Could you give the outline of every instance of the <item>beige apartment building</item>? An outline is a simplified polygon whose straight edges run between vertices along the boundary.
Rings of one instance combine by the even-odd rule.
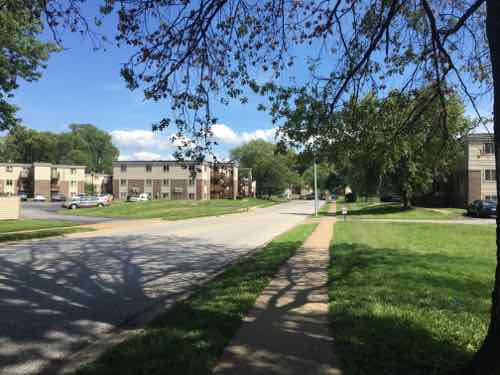
[[[219,198],[236,198],[238,190],[238,169],[233,163],[218,164],[217,168],[211,163],[205,162],[198,164],[186,162],[182,163],[175,161],[118,161],[113,163],[113,194],[115,199],[126,199],[128,195],[133,195],[145,193],[149,194],[152,199],[181,199],[204,200]],[[191,174],[192,169],[196,169],[196,175]]]
[[[483,199],[497,201],[496,186],[495,149],[493,135],[489,134],[470,134],[465,139],[465,156],[460,168],[457,189],[458,205],[463,207],[469,204],[475,200]]]
[[[113,194],[112,175],[96,173],[87,173],[85,176],[85,184],[92,185],[94,193],[99,195],[104,194]]]
[[[47,163],[35,163],[31,164],[11,163],[0,163],[0,195],[16,195],[19,193],[25,193],[29,196],[42,195],[49,199],[53,193],[61,193],[67,196],[71,196],[84,193],[85,175],[85,166],[77,165],[58,165]]]

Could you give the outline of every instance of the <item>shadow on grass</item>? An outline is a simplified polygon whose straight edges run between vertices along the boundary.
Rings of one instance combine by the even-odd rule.
[[[316,225],[303,225],[287,233],[271,243],[251,257],[235,264],[220,275],[207,283],[185,301],[176,304],[169,310],[158,317],[147,326],[144,333],[136,336],[114,347],[105,353],[95,362],[80,369],[77,375],[118,374],[122,375],[141,374],[155,375],[164,374],[178,374],[195,375],[210,374],[225,348],[241,325],[243,316],[250,310],[258,296],[279,268],[300,246]]]
[[[377,204],[373,206],[369,206],[357,209],[352,209],[348,211],[349,216],[374,215],[382,215],[399,213],[404,212],[410,212],[416,209],[411,207],[406,208],[399,204],[395,203],[388,203],[386,204]],[[342,204],[337,204],[339,214],[341,211]]]
[[[375,248],[360,244],[340,243],[333,246],[329,286],[331,320],[336,352],[340,360],[345,375],[393,375],[400,374],[411,375],[450,374],[466,364],[484,336],[489,306],[488,294],[492,284],[488,281],[472,277],[455,276],[464,265],[480,270],[485,264],[480,261],[475,262],[469,258],[435,253],[414,254],[397,249]]]

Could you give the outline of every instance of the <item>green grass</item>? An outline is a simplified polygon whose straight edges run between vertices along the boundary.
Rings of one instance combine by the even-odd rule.
[[[21,219],[17,220],[4,220],[0,221],[0,235],[7,232],[34,230],[53,228],[78,226],[78,224],[66,221],[56,221],[40,219]]]
[[[337,201],[337,215],[341,215],[341,210],[344,205],[348,210],[348,218],[357,219],[408,219],[451,220],[463,218],[465,210],[456,208],[437,208],[413,207],[406,209],[399,203],[385,203],[372,199],[366,202],[360,200],[354,203],[346,203],[342,201]]]
[[[38,231],[30,232],[16,232],[5,234],[0,234],[0,242],[15,241],[25,240],[32,239],[38,239],[74,233],[94,231],[95,229],[88,227],[83,228],[81,227],[70,227],[66,228],[57,228]]]
[[[145,202],[113,202],[111,206],[72,210],[61,210],[60,213],[71,215],[92,216],[119,217],[140,219],[157,218],[161,218],[169,220],[177,220],[208,216],[215,216],[239,212],[243,212],[252,207],[266,207],[277,203],[269,200],[254,199],[230,200],[220,200],[198,201],[189,200],[185,201],[175,200],[157,200]]]
[[[154,375],[165,374],[199,375],[210,374],[226,346],[237,331],[245,314],[253,305],[256,299],[282,264],[296,251],[315,228],[315,224],[304,224],[280,236],[254,255],[231,266],[223,273],[200,288],[186,301],[177,303],[174,307],[159,317],[146,327],[145,332],[134,337],[116,346],[101,356],[96,362],[86,366],[78,371],[78,375],[94,375],[117,374],[123,375],[142,374]]]
[[[336,225],[331,260],[329,290],[331,318],[336,350],[341,362],[345,375],[400,375],[429,375],[446,373],[464,365],[478,348],[486,332],[490,306],[490,297],[495,267],[495,228],[490,226],[390,223],[371,223],[341,222]]]

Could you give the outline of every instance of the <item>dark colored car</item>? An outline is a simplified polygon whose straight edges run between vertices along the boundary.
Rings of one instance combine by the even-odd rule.
[[[497,202],[493,201],[483,200],[476,200],[469,205],[467,209],[467,215],[475,217],[491,217],[497,215]]]
[[[67,199],[65,195],[61,193],[54,193],[56,194],[52,194],[51,199],[52,202],[62,202],[67,200],[65,199]]]
[[[382,195],[380,199],[382,203],[383,202],[401,202],[401,198],[400,195],[392,193],[387,193],[389,194]]]
[[[18,194],[18,195],[21,201],[26,201],[28,200],[28,196],[27,193],[21,192],[19,193]]]

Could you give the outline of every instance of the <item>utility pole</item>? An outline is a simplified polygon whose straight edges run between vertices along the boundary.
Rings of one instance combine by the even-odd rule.
[[[316,158],[314,158],[314,192],[315,196],[314,207],[314,211],[316,217],[318,214],[318,198],[317,179],[317,169]]]

